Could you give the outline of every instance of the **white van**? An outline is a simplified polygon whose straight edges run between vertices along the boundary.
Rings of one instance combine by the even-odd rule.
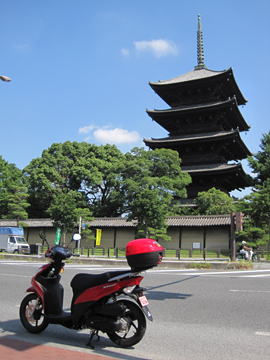
[[[30,247],[28,243],[26,241],[23,236],[23,229],[21,228],[5,227],[0,227],[0,251],[5,251],[9,253],[13,253],[28,254],[30,253]]]

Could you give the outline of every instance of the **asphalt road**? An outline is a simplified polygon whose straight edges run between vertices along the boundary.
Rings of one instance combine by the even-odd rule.
[[[150,303],[149,307],[154,318],[154,322],[147,321],[147,333],[140,343],[130,349],[122,349],[113,344],[106,335],[101,333],[100,341],[94,341],[95,349],[89,349],[85,345],[89,337],[89,331],[84,330],[79,332],[51,324],[43,333],[36,335],[28,333],[21,325],[18,314],[20,302],[25,295],[26,288],[30,286],[30,280],[39,266],[37,263],[29,263],[0,261],[0,336],[5,336],[12,339],[74,350],[91,354],[96,354],[113,357],[119,359],[139,360],[214,359],[270,359],[270,314],[269,310],[270,300],[270,269],[264,269],[253,271],[224,271],[154,270],[146,272],[142,285],[148,289],[146,294]],[[64,307],[69,308],[72,294],[69,284],[74,275],[79,272],[86,272],[99,273],[108,270],[102,267],[71,265],[67,264],[63,274],[62,283],[65,289],[65,298]]]

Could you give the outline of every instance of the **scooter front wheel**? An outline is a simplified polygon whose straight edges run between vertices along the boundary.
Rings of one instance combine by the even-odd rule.
[[[252,257],[252,261],[257,262],[261,261],[260,260],[260,256],[256,254],[255,253]]]
[[[39,333],[46,329],[47,325],[48,327],[48,322],[45,320],[44,315],[43,307],[41,299],[35,294],[30,294],[25,297],[21,303],[20,308],[20,319],[22,323],[26,330],[32,333]]]
[[[114,332],[107,333],[108,336],[113,342],[122,347],[130,347],[138,343],[143,337],[145,333],[146,329],[146,320],[144,315],[142,311],[138,305],[131,301],[125,300],[120,301],[126,308],[124,315],[121,317],[121,321],[126,324],[126,330]]]

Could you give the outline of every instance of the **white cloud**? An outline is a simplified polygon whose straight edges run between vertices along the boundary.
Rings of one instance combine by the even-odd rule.
[[[130,51],[126,49],[122,48],[124,49],[121,49],[121,52],[124,57],[129,57],[130,53]]]
[[[159,58],[159,57],[171,55],[175,55],[179,52],[176,46],[173,41],[159,39],[157,40],[146,41],[146,40],[138,42],[134,42],[137,52],[144,52],[146,51],[154,53],[155,56]]]
[[[88,126],[80,127],[78,132],[81,133],[88,133],[94,129],[96,127],[93,125]]]
[[[113,129],[101,128],[97,129],[94,133],[95,138],[102,143],[117,144],[129,143],[136,142],[140,140],[140,134],[136,131],[130,131],[118,128]]]

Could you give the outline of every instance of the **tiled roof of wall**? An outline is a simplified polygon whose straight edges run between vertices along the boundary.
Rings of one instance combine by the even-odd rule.
[[[230,219],[230,215],[213,215],[209,216],[172,216],[168,217],[168,226],[185,226],[189,227],[193,226],[197,227],[206,226],[215,226],[230,225],[231,221]],[[133,227],[137,224],[135,221],[127,222],[127,218],[115,217],[106,217],[102,218],[97,218],[89,224],[93,227]],[[30,227],[52,227],[53,223],[51,219],[29,219],[23,221]],[[0,221],[0,226],[12,227],[16,226],[16,220],[4,219]]]
[[[168,223],[167,221],[168,226],[213,226],[230,225],[231,223],[230,215],[214,215],[210,216],[174,216],[168,217]]]

